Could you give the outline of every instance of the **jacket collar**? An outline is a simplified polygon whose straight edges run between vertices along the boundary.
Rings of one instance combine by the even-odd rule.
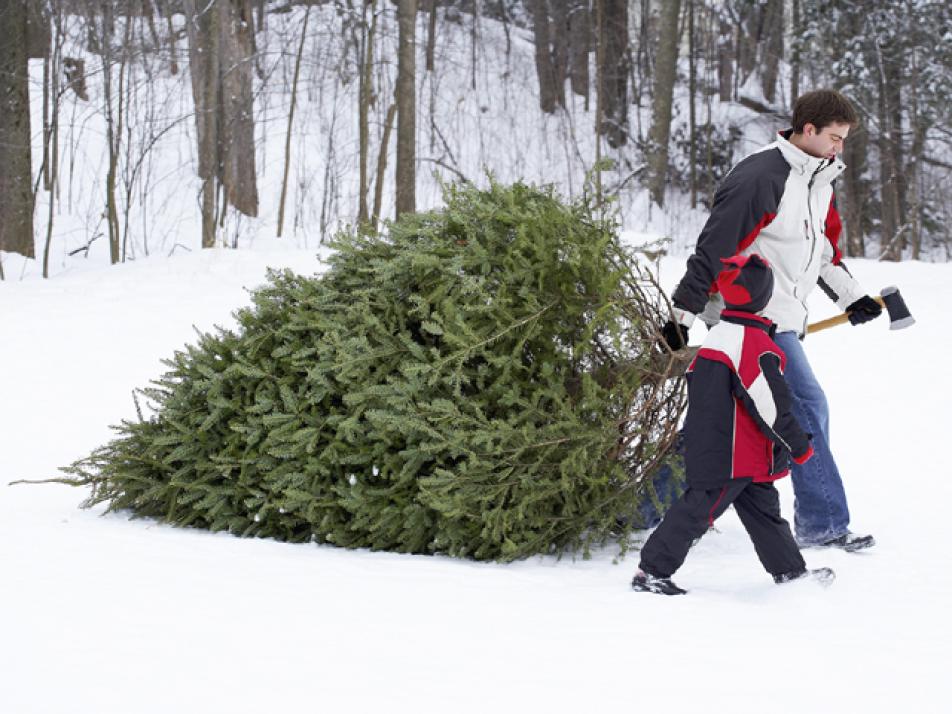
[[[770,319],[753,313],[734,310],[724,309],[721,313],[720,318],[728,323],[757,328],[766,332],[772,337],[776,331],[776,326]]]
[[[783,157],[795,172],[803,177],[808,181],[815,176],[814,184],[822,186],[830,183],[845,170],[846,166],[838,157],[832,160],[820,157],[811,156],[790,142],[789,138],[793,133],[792,128],[778,133],[777,139],[770,146],[779,149]]]

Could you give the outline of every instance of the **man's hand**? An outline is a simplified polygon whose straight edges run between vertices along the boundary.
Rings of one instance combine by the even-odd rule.
[[[849,316],[849,322],[855,326],[869,321],[879,316],[882,312],[882,307],[874,300],[870,296],[865,295],[848,306],[846,310]]]
[[[689,330],[687,326],[676,322],[671,319],[661,327],[661,333],[664,341],[671,350],[676,351],[686,347],[688,343]]]

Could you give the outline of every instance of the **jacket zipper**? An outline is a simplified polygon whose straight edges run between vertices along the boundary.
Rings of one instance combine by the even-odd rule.
[[[815,228],[814,219],[812,211],[812,188],[819,172],[825,167],[822,162],[813,173],[808,183],[808,194],[807,199],[808,205],[809,227],[809,235],[812,239],[811,243],[811,247],[807,263],[804,269],[804,273],[808,270],[813,260],[817,238]]]
[[[803,274],[806,274],[812,264],[817,240],[812,209],[812,188],[819,172],[823,170],[824,165],[822,161],[813,173],[808,183],[808,193],[807,197],[808,211],[808,236],[811,240],[810,249],[808,255],[808,260],[803,270]],[[807,307],[804,300],[800,298],[800,302],[804,309],[804,323],[803,334],[806,334],[807,319]],[[794,284],[794,295],[798,292],[798,285]]]

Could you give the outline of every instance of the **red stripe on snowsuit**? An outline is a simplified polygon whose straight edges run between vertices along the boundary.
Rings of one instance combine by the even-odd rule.
[[[722,500],[727,491],[727,486],[724,486],[721,491],[717,499],[712,506],[709,512],[708,519],[708,523],[709,527],[713,526],[715,518],[715,512],[718,506]]]
[[[730,399],[733,406],[733,432],[730,445],[731,461],[729,468],[729,478],[752,478],[756,482],[770,482],[786,476],[789,472],[785,469],[777,471],[774,464],[773,443],[763,432],[755,419],[736,395],[724,395]],[[744,389],[748,390],[761,375],[760,357],[766,353],[774,354],[779,360],[781,372],[785,369],[786,357],[784,353],[763,330],[756,327],[739,327],[742,333],[738,363],[734,363],[734,358],[719,349],[702,345],[688,369],[689,374],[695,371],[699,360],[721,363],[736,375]],[[770,326],[770,320],[748,313],[726,310],[721,313],[723,318],[737,317]]]
[[[734,397],[735,413],[734,476],[753,476],[756,482],[771,481],[786,475],[786,471],[778,474],[773,473],[773,443],[764,435],[755,419],[744,407],[738,398]],[[735,366],[736,372],[745,389],[749,389],[754,382],[761,376],[760,357],[767,351],[780,357],[782,372],[785,366],[785,355],[765,333],[755,328],[744,327],[745,335],[743,342],[740,363]]]

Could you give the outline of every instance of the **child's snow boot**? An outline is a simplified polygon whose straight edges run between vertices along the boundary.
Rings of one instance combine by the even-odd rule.
[[[780,584],[787,583],[796,580],[807,578],[814,580],[824,585],[828,585],[832,583],[835,578],[835,573],[831,568],[825,567],[814,569],[805,569],[772,575],[775,583]]]
[[[670,578],[663,578],[652,575],[639,570],[632,579],[631,586],[633,590],[639,592],[648,592],[667,595],[676,595],[685,594],[687,591],[679,587],[672,582]]]

